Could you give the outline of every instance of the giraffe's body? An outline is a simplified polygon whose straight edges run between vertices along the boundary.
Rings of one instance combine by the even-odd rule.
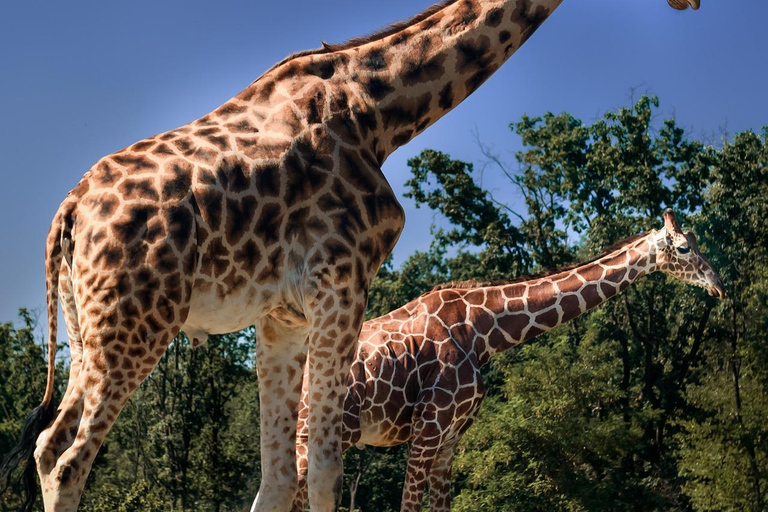
[[[252,510],[288,510],[296,488],[294,441],[303,365],[307,362],[311,392],[309,419],[309,498],[314,511],[334,510],[339,495],[341,474],[341,414],[346,378],[365,310],[369,283],[397,240],[404,223],[403,211],[380,169],[389,154],[435,122],[475,90],[518,49],[563,0],[447,0],[411,20],[364,39],[296,54],[277,64],[225,105],[182,127],[138,142],[99,161],[70,193],[55,215],[46,245],[50,358],[47,390],[41,406],[30,417],[18,448],[9,456],[0,473],[6,474],[31,454],[34,440],[42,429],[34,452],[47,512],[75,511],[94,457],[129,396],[151,372],[172,339],[183,329],[195,344],[204,341],[208,333],[230,332],[256,323],[261,408],[262,483]],[[61,297],[73,356],[69,384],[57,412],[53,403],[57,304]],[[34,488],[34,474],[27,472],[29,488]],[[680,9],[682,0],[669,0]]]
[[[423,491],[429,482],[431,511],[442,512],[450,510],[450,471],[455,447],[461,436],[473,422],[484,396],[480,370],[495,354],[571,320],[624,290],[637,278],[657,270],[665,271],[686,282],[706,287],[714,295],[723,296],[721,281],[704,257],[699,254],[693,235],[681,232],[669,211],[665,229],[629,238],[617,248],[590,262],[541,277],[525,278],[511,282],[469,283],[442,285],[384,316],[365,322],[349,377],[344,414],[343,446],[345,450],[353,445],[391,446],[407,442],[411,443],[401,511],[420,511]],[[306,406],[300,410],[297,461],[301,482],[306,471],[306,426]],[[300,491],[292,512],[303,512],[303,496]],[[689,247],[687,254],[677,254],[681,247]]]

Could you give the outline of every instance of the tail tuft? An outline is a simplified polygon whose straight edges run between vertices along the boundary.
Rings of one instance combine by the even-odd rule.
[[[21,465],[25,465],[21,480],[24,486],[25,494],[25,500],[22,507],[22,512],[31,512],[37,493],[37,484],[35,476],[34,450],[36,441],[41,432],[49,425],[54,416],[54,410],[52,405],[41,405],[34,409],[24,424],[18,443],[0,464],[0,492],[4,492],[10,485],[14,471]]]

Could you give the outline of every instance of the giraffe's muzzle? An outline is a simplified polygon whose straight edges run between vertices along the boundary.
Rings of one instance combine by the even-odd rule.
[[[713,297],[717,297],[719,299],[725,299],[726,295],[725,289],[723,284],[719,277],[720,276],[715,275],[713,281],[711,285],[707,287],[708,294]]]
[[[668,0],[668,4],[672,7],[678,10],[685,10],[690,6],[693,10],[698,10],[700,6],[700,0]]]

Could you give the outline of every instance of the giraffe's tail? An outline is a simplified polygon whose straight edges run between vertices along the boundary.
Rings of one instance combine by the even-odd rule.
[[[73,203],[66,201],[59,209],[53,221],[47,238],[45,259],[46,271],[48,326],[49,330],[48,347],[48,366],[46,390],[41,404],[33,410],[25,422],[18,443],[6,456],[0,464],[0,492],[4,492],[10,485],[14,471],[23,463],[24,467],[21,479],[24,487],[25,495],[22,512],[31,512],[37,493],[37,483],[35,475],[34,452],[36,441],[41,432],[50,424],[54,417],[53,395],[54,391],[55,360],[57,349],[58,290],[59,274],[64,257],[70,258]]]

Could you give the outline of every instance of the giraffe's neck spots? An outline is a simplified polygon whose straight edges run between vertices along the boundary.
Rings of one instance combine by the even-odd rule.
[[[273,67],[236,98],[238,104],[269,105],[270,111],[282,103],[305,113],[307,124],[320,123],[333,136],[346,143],[365,147],[372,152],[380,165],[392,151],[406,143],[456,106],[473,92],[507,60],[551,14],[562,0],[458,0],[446,2],[377,35],[294,55]]]

